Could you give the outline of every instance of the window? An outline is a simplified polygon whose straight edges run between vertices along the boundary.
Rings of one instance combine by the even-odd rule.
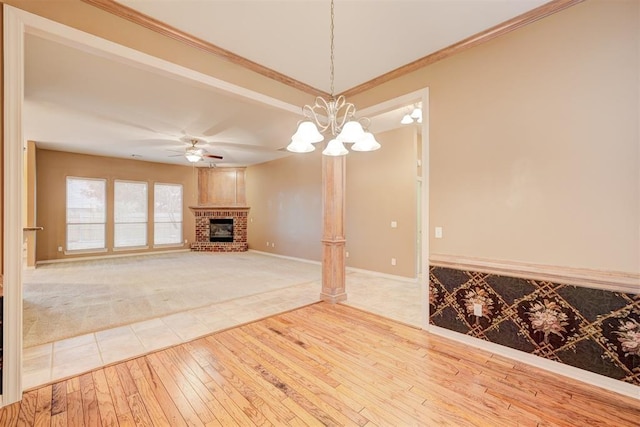
[[[182,194],[183,190],[182,185],[176,184],[154,184],[154,245],[175,244],[180,244],[182,241],[182,213],[183,209]]]
[[[106,196],[106,179],[92,179],[68,177],[66,185],[66,250],[80,250],[105,249]]]
[[[120,181],[114,181],[114,248],[133,247],[139,247],[147,245],[147,224],[148,220],[147,209],[148,205],[147,190],[147,183],[140,182]]]

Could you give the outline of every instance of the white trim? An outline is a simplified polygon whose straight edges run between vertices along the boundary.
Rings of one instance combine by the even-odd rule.
[[[55,264],[60,263],[73,262],[77,262],[91,260],[100,260],[118,258],[132,257],[137,256],[148,256],[164,254],[170,253],[191,252],[190,249],[180,249],[176,250],[163,250],[151,252],[134,252],[128,253],[114,254],[99,256],[74,257],[70,258],[48,260],[38,261],[37,265]]]
[[[321,265],[320,261],[311,260],[307,259],[288,256],[266,252],[261,251],[253,249],[248,249],[248,252],[253,252],[274,257],[286,259],[303,262],[314,264]]]
[[[480,258],[439,254],[431,254],[429,258],[430,265],[457,269],[475,271],[531,279],[543,280],[617,292],[640,294],[640,274],[632,273],[597,270],[519,262],[504,260],[492,260]]]
[[[143,250],[148,250],[150,246],[146,245],[139,245],[141,246],[136,246],[116,247],[112,248],[113,253],[114,252],[125,252]],[[145,225],[149,225],[146,222]]]
[[[87,254],[105,253],[109,252],[107,248],[95,248],[93,249],[86,249],[70,250],[66,250],[62,253],[66,256],[69,256]]]
[[[368,270],[351,267],[346,267],[346,270],[352,272],[356,272],[373,275],[379,277],[387,278],[393,280],[401,281],[411,283],[415,283],[419,278],[413,278],[402,276],[394,275]],[[267,252],[251,249],[247,251],[274,257],[296,261],[314,264],[321,265],[321,262],[307,259],[288,256]]]
[[[3,392],[1,405],[7,405],[22,400],[22,277],[22,196],[23,142],[22,119],[24,84],[24,25],[17,13],[17,9],[4,5],[4,10],[4,168],[4,217],[3,228],[4,232],[3,259],[4,285],[3,289],[4,303],[4,314],[3,331],[4,335],[2,380]]]
[[[393,280],[405,282],[410,283],[416,283],[419,278],[417,277],[409,277],[389,274],[375,271],[362,269],[351,267],[346,267],[346,270],[350,272],[362,273]]]
[[[429,86],[420,91],[421,96],[423,120],[421,129],[422,147],[422,164],[421,168],[422,172],[422,234],[421,238],[422,244],[422,257],[421,278],[422,324],[422,329],[427,329],[429,324],[429,270],[430,238],[429,232],[430,228],[429,216],[430,208],[429,202],[430,178],[430,95]]]
[[[428,332],[497,354],[550,372],[580,381],[594,386],[599,387],[627,396],[640,400],[640,387],[581,369],[527,353],[497,344],[439,327],[431,325],[427,330]]]

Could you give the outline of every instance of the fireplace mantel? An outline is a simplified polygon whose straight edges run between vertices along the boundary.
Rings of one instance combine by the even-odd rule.
[[[191,244],[192,251],[220,252],[243,252],[248,250],[247,233],[247,218],[250,207],[246,206],[199,205],[188,207],[194,213],[196,229],[195,235],[197,240]],[[233,219],[233,242],[210,242],[210,219],[221,219],[226,218]]]

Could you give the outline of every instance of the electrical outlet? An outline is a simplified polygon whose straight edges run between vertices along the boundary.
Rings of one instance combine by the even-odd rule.
[[[271,244],[272,249],[274,246],[275,248],[275,244],[273,241]]]
[[[62,248],[63,250],[62,246],[58,246],[57,250],[59,251],[57,252],[62,252]]]
[[[270,242],[267,241],[266,244],[267,248],[268,247],[270,246]]]
[[[438,226],[439,227],[435,227],[435,238],[437,238],[439,239],[443,237],[443,228]]]
[[[349,253],[350,252],[346,251],[345,256],[347,258],[349,258]]]
[[[396,265],[396,258],[391,258],[391,265],[394,266]]]
[[[397,222],[395,221],[391,221],[391,228],[397,228]]]
[[[473,314],[476,316],[481,317],[483,316],[482,311],[483,305],[479,303],[474,303],[473,306]]]

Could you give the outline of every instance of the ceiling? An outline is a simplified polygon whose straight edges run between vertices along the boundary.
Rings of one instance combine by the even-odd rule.
[[[24,129],[26,139],[35,141],[39,148],[188,165],[182,154],[190,138],[198,138],[209,153],[224,156],[223,160],[213,162],[221,166],[245,166],[290,155],[283,150],[301,117],[300,107],[266,102],[232,93],[204,82],[123,61],[31,34],[25,36],[25,86]],[[545,0],[335,0],[335,93],[341,93],[544,4]],[[226,0],[206,1],[120,0],[121,4],[179,30],[324,92],[330,92],[330,10],[328,1],[310,0]],[[372,118],[371,130],[376,133],[399,125],[399,119],[410,107],[398,104],[396,109]]]

